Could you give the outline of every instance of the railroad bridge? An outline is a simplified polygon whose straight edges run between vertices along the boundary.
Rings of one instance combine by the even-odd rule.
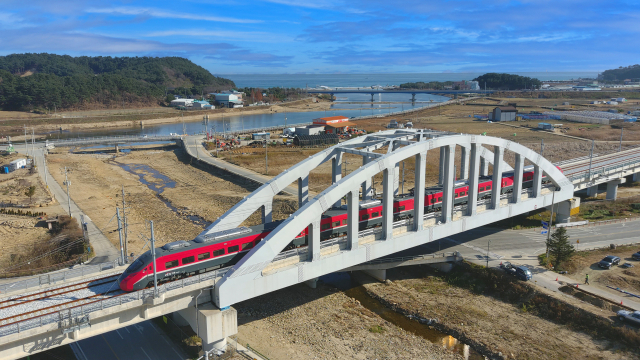
[[[74,302],[17,314],[0,319],[0,358],[15,359],[160,316],[177,312],[200,333],[209,348],[223,345],[227,336],[237,331],[235,311],[230,305],[303,282],[313,285],[318,277],[332,272],[350,269],[380,269],[385,256],[432,241],[556,203],[567,203],[576,189],[593,189],[604,182],[615,199],[615,189],[625,176],[640,173],[640,148],[574,160],[561,165],[564,173],[538,153],[512,141],[493,137],[446,133],[428,130],[398,129],[373,133],[346,141],[313,155],[273,178],[237,204],[198,236],[205,237],[237,227],[254,212],[261,211],[263,222],[270,222],[274,196],[293,183],[297,183],[299,208],[257,245],[236,265],[161,285],[156,295],[153,289],[81,299]],[[425,184],[427,157],[440,153],[439,178],[443,191],[442,207],[436,212],[424,213],[425,186],[416,186],[412,197],[415,205],[410,218],[394,219],[393,199],[398,193],[400,162],[412,158],[416,165],[413,175],[415,184]],[[358,229],[358,212],[361,202],[373,198],[373,176],[382,174],[382,198],[378,199],[382,207],[382,226],[364,230]],[[320,242],[320,220],[323,213],[336,205],[348,213],[347,235]],[[323,163],[331,163],[333,183],[315,197],[309,198],[309,173]],[[72,280],[49,274],[48,285],[43,285],[43,278],[19,291],[17,283],[0,286],[3,295],[13,291],[13,297],[36,292],[51,286],[52,279],[59,279],[57,286],[86,281],[88,277]],[[468,203],[455,206],[454,181],[458,172],[469,184]],[[362,157],[362,166],[342,178],[343,161],[345,153]],[[290,241],[309,226],[309,247],[284,251]],[[492,188],[490,197],[478,199],[477,188],[482,175],[492,176]],[[513,191],[501,195],[501,174],[514,170]],[[89,280],[102,276],[122,273],[123,267],[90,274]],[[532,185],[523,188],[523,171],[533,172]],[[390,259],[397,263],[408,263],[430,259]],[[504,161],[505,153],[513,153],[513,167]],[[449,254],[446,260],[455,260],[456,254]],[[456,162],[456,152],[461,154]]]

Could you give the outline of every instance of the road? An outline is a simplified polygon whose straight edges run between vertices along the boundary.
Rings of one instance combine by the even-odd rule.
[[[87,234],[92,248],[94,252],[95,256],[90,262],[92,264],[102,263],[116,259],[120,256],[119,252],[115,247],[81,209],[77,205],[71,198],[70,205],[72,216],[79,220],[81,215],[83,215],[87,224]],[[47,185],[50,191],[55,198],[67,212],[69,208],[67,200],[66,189],[63,189],[54,179],[51,175],[50,170],[48,166],[43,166],[44,152],[44,147],[40,144],[35,146],[35,161],[39,175]],[[16,150],[25,153],[24,144],[20,147],[17,143],[15,146]],[[71,197],[73,196],[71,186]],[[28,152],[31,154],[31,150]]]
[[[214,158],[204,148],[201,144],[203,137],[201,136],[186,136],[184,140],[185,147],[189,155],[215,167],[226,171],[232,174],[243,177],[251,181],[258,183],[263,184],[271,180],[271,177],[265,176],[239,166],[234,165],[224,161]],[[280,191],[293,196],[298,196],[298,192],[297,187],[288,186]]]
[[[188,359],[188,356],[168,337],[166,333],[151,321],[146,321],[135,325],[122,328],[117,330],[81,340],[71,345],[72,349],[79,360],[181,360]]]

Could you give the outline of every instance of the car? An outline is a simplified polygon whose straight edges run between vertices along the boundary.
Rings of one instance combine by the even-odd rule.
[[[532,274],[530,270],[525,266],[519,266],[515,268],[515,271],[514,275],[519,279],[525,281],[529,280],[532,278]]]
[[[599,268],[609,269],[614,265],[618,265],[620,262],[620,258],[616,256],[608,255],[602,260],[598,263]]]
[[[632,254],[632,259],[635,260],[640,261],[640,252],[635,252],[637,253]]]
[[[616,313],[621,321],[627,321],[640,325],[640,311],[636,311],[632,312],[625,310],[620,310]]]
[[[509,262],[505,262],[500,265],[500,266],[505,272],[509,274],[514,275],[516,270],[514,266]]]

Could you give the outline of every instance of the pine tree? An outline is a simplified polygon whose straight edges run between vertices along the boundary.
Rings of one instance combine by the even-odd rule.
[[[550,237],[546,244],[549,250],[551,257],[554,257],[555,261],[554,267],[557,269],[559,264],[564,261],[569,259],[575,252],[575,248],[569,242],[569,237],[566,232],[566,228],[562,227],[555,230],[555,231]]]

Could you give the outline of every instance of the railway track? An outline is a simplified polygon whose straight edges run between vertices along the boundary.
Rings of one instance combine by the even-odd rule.
[[[633,157],[640,159],[640,148],[626,151],[622,153],[614,153],[605,155],[599,158],[594,158],[590,168],[595,169],[605,166],[606,167],[619,165],[631,161]],[[586,159],[577,163],[568,165],[560,165],[560,167],[565,174],[566,175],[573,175],[579,173],[588,171],[589,165],[588,159]]]
[[[109,298],[118,296],[126,293],[122,292],[117,284],[118,274],[88,281],[60,287],[22,296],[7,299],[0,301],[0,327],[35,318],[99,301]]]

